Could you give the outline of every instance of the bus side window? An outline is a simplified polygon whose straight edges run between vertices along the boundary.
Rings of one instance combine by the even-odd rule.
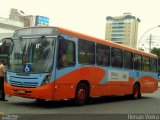
[[[149,71],[150,69],[150,65],[149,67],[150,63],[150,58],[146,56],[143,56],[143,70],[145,71]]]
[[[58,56],[57,65],[58,69],[66,67],[75,65],[75,44],[74,42],[63,39],[61,40],[59,40],[58,52]]]
[[[129,69],[133,69],[133,53],[128,51],[124,51],[124,68]]]
[[[97,42],[96,49],[96,61],[97,65],[104,66],[109,66],[110,64],[110,47],[105,45],[99,44]]]
[[[157,59],[153,58],[151,58],[150,61],[150,71],[153,72],[157,72]]]
[[[111,48],[111,63],[112,67],[120,67],[120,69],[123,65],[123,51],[121,49],[115,48]]]
[[[85,40],[81,39],[79,39],[78,44],[78,60],[80,64],[95,64],[95,43]]]
[[[138,54],[135,54],[134,59],[134,69],[137,70],[142,70],[142,56]]]

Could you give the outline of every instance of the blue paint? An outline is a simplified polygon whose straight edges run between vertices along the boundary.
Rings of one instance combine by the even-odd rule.
[[[139,80],[141,77],[146,76],[150,76],[154,78],[154,79],[158,79],[158,74],[157,73],[149,72],[140,71],[132,70],[119,69],[117,68],[118,69],[106,67],[101,67],[105,72],[105,76],[104,77],[100,82],[99,84],[103,84],[107,82],[108,82],[108,70],[122,71],[127,72],[129,73],[129,77],[133,77],[135,81]]]
[[[7,82],[10,84],[14,82],[19,83],[33,84],[37,83],[36,86],[36,87],[41,86],[42,82],[43,81],[45,77],[48,73],[44,73],[34,74],[30,74],[26,76],[24,75],[19,75],[16,73],[11,72],[7,72],[6,76],[7,74]]]

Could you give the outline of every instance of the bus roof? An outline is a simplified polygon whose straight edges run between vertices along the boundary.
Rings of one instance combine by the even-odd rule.
[[[56,28],[60,34],[61,33],[66,34],[71,36],[80,38],[85,39],[89,41],[90,41],[103,44],[118,48],[132,52],[139,54],[145,55],[151,57],[157,58],[157,55],[149,53],[144,52],[144,51],[132,48],[119,44],[115,43],[111,41],[98,38],[94,37],[84,34],[70,30],[60,27],[44,26],[36,26],[34,27],[28,27],[31,28]],[[18,29],[18,30],[27,29],[29,28],[20,28],[22,29]]]
[[[129,51],[140,54],[145,55],[151,57],[157,58],[157,55],[149,53],[144,52],[144,51],[128,47],[124,45],[118,44],[111,41],[98,38],[87,35],[77,32],[69,30],[64,28],[58,27],[58,32],[70,35],[76,37],[84,39],[98,43],[104,44],[114,47]]]

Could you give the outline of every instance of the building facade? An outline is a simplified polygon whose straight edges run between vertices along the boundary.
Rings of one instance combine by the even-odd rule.
[[[133,16],[129,13],[124,13],[124,15],[123,16],[113,17],[110,16],[106,17],[106,26],[105,35],[105,39],[108,40],[121,44],[125,45],[129,47],[136,48],[137,44],[138,25],[140,21],[140,19],[135,17],[136,16]]]
[[[24,12],[17,9],[12,8],[10,12],[10,17],[8,17],[12,20],[14,20],[19,21],[24,23],[24,27],[39,26],[48,26],[49,24],[49,18],[45,16],[41,16],[37,15],[36,16],[32,15],[26,15]]]
[[[0,40],[2,40],[4,38],[8,37],[12,37],[13,34],[16,29],[19,29],[24,27],[24,23],[20,22],[21,21],[16,21],[5,18],[0,17]]]
[[[10,20],[19,21],[24,23],[24,27],[30,27],[32,23],[32,21],[31,21],[33,16],[31,15],[24,15],[26,14],[22,11],[20,11],[17,9],[12,8],[10,12],[9,18]],[[34,26],[34,25],[33,24],[33,26]]]
[[[18,10],[18,9],[11,8],[9,18],[10,20],[19,21],[20,21],[20,18],[21,14]]]

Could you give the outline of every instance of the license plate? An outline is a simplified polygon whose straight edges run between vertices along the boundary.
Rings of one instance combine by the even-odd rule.
[[[17,93],[20,94],[25,94],[25,91],[23,90],[17,90]]]

